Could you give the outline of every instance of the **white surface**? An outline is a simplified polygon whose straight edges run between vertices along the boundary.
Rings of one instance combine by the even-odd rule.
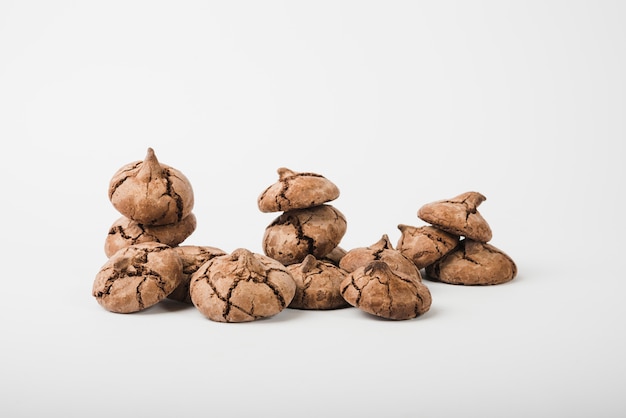
[[[3,229],[0,384],[0,416],[103,417],[240,416],[617,417],[626,415],[625,316],[623,267],[626,85],[626,7],[621,1],[554,2],[17,2],[0,3],[0,120]],[[277,179],[277,167],[321,173],[338,185],[342,194],[333,204],[347,216],[348,230],[341,244],[346,249],[374,244],[385,233],[396,244],[399,223],[418,225],[417,208],[426,203],[476,189],[488,197],[479,209],[495,233],[491,243],[508,253],[518,264],[519,276],[510,284],[484,288],[466,288],[427,282],[434,298],[431,310],[419,319],[396,322],[380,320],[354,309],[324,312],[285,310],[271,319],[245,324],[216,324],[193,309],[169,301],[139,314],[119,315],[104,311],[90,295],[93,278],[106,259],[102,248],[108,228],[119,216],[107,199],[108,180],[120,166],[143,157],[151,146],[161,161],[186,173],[195,188],[198,228],[185,243],[211,245],[230,251],[242,246],[260,253],[264,228],[277,215],[258,212],[256,196]]]

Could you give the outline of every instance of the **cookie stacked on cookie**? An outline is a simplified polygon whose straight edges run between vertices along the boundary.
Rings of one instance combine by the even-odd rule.
[[[263,239],[263,250],[266,255],[286,265],[301,263],[309,253],[319,259],[324,258],[337,248],[347,229],[346,218],[337,208],[327,203],[339,198],[339,190],[337,186],[322,175],[308,172],[296,172],[286,168],[278,168],[279,180],[261,193],[257,200],[259,210],[265,213],[284,212],[266,227]]]
[[[491,285],[504,283],[513,279],[517,273],[517,267],[513,260],[501,250],[488,243],[492,237],[491,227],[476,208],[487,198],[479,192],[470,191],[449,199],[436,201],[422,206],[418,211],[417,217],[431,225],[417,227],[403,224],[397,225],[402,234],[396,247],[407,257],[412,260],[419,269],[425,268],[426,278],[446,283],[464,285]]]

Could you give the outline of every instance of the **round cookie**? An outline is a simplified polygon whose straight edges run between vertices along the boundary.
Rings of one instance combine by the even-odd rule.
[[[167,165],[159,163],[152,148],[148,148],[147,154],[144,160],[130,163],[122,167],[115,173],[110,181],[108,195],[113,206],[123,215],[143,225],[165,225],[179,222],[191,213],[194,203],[193,191],[189,180],[178,170]]]
[[[347,230],[347,224],[345,216],[338,210],[331,205],[326,204],[308,208],[291,210],[283,213],[266,228],[263,239],[263,250],[266,255],[286,265],[302,262],[307,255],[311,254],[320,259],[336,248]]]
[[[425,226],[417,227],[401,224],[397,227],[402,233],[395,248],[414,263],[419,270],[431,264],[455,248],[459,241],[459,236],[448,233],[438,228],[431,226]]]
[[[499,249],[489,244],[466,239],[460,241],[457,247],[445,256],[434,263],[425,268],[427,278],[445,283],[463,285],[494,285],[511,281],[517,274],[517,266],[509,256]]]
[[[159,302],[172,292],[181,281],[183,276],[183,270],[182,261],[172,248],[164,244],[152,242],[148,242],[129,246],[119,250],[105,263],[97,274],[93,283],[92,294],[100,305],[111,312],[122,313],[130,313],[143,310]]]
[[[350,304],[368,313],[384,318],[396,320],[402,320],[414,318],[423,314],[429,310],[432,300],[430,291],[423,283],[397,274],[383,261],[373,261],[367,265],[360,267],[348,275],[342,282],[340,286],[341,295]]]
[[[172,247],[177,246],[190,236],[196,228],[196,219],[195,214],[191,213],[179,222],[171,224],[156,226],[152,226],[144,225],[123,216],[116,220],[110,228],[105,243],[105,253],[107,257],[110,257],[120,249],[135,244],[146,242],[156,242],[165,244]]]
[[[454,235],[462,236],[476,241],[487,242],[492,239],[492,232],[488,224],[476,208],[487,198],[478,192],[467,192],[450,199],[437,201],[422,206],[418,211],[417,216],[424,221]]]
[[[330,262],[316,259],[312,254],[307,255],[302,263],[294,264],[287,266],[287,270],[292,276],[296,284],[296,288],[295,295],[288,307],[296,309],[313,310],[326,310],[342,308],[350,306],[341,295],[339,290],[339,286],[348,273]]]
[[[257,200],[258,206],[261,212],[276,212],[307,208],[320,205],[333,200],[339,196],[339,190],[337,186],[323,176],[315,173],[303,172],[296,172],[286,168],[282,167],[277,170],[280,179],[261,193]]]
[[[176,247],[174,249],[181,259],[183,266],[183,277],[180,284],[167,297],[170,299],[179,301],[185,303],[192,304],[189,288],[191,277],[204,263],[217,256],[225,255],[227,253],[218,248],[207,246],[185,245]]]
[[[339,266],[348,272],[352,272],[359,268],[365,266],[373,261],[384,261],[394,271],[404,276],[418,281],[422,280],[420,271],[411,260],[406,257],[391,245],[388,235],[384,234],[381,239],[371,246],[354,248],[348,251],[340,260]]]
[[[229,254],[215,257],[205,263],[191,276],[190,291],[192,302],[201,313],[211,320],[221,322],[246,322],[268,317],[275,315],[287,307],[294,297],[296,286],[294,280],[284,265],[273,259],[262,255],[253,253],[246,249],[240,248]]]

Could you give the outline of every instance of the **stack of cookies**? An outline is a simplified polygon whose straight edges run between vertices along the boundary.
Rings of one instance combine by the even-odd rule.
[[[397,226],[401,232],[397,246],[398,250],[415,263],[419,269],[425,268],[425,278],[446,283],[464,285],[493,285],[508,282],[517,275],[517,267],[513,260],[501,250],[488,243],[492,237],[492,230],[477,208],[487,197],[477,192],[470,191],[449,199],[436,201],[423,206],[418,210],[417,217],[431,225],[418,227],[401,224]]]
[[[338,246],[346,231],[347,225],[345,216],[333,206],[327,203],[339,198],[339,190],[337,186],[322,175],[308,172],[296,172],[286,168],[278,168],[279,180],[264,191],[257,199],[258,207],[263,213],[284,212],[266,227],[262,243],[264,253],[286,266],[303,262],[307,255],[312,255],[318,259],[330,256],[332,251],[341,252]]]

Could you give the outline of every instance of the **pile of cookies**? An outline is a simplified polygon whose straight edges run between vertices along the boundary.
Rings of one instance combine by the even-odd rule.
[[[508,282],[517,275],[517,267],[513,260],[503,251],[488,243],[493,236],[489,225],[476,208],[487,198],[478,192],[470,191],[449,199],[437,201],[423,205],[418,211],[418,217],[431,225],[418,227],[401,224],[397,226],[401,232],[397,247],[401,253],[414,262],[417,268],[425,268],[426,278],[450,284],[467,285],[493,285]]]
[[[100,305],[111,312],[128,313],[145,310],[166,298],[193,305],[206,317],[217,322],[245,322],[273,316],[285,309],[327,310],[354,307],[376,316],[394,320],[412,319],[429,311],[432,302],[431,293],[422,279],[422,268],[426,278],[447,283],[471,285],[499,284],[513,279],[518,271],[511,258],[490,244],[491,230],[476,208],[486,198],[479,193],[468,192],[454,198],[430,203],[419,209],[418,217],[431,225],[419,227],[399,224],[401,236],[395,249],[386,234],[370,246],[344,250],[339,245],[347,229],[346,217],[329,203],[339,197],[339,190],[335,184],[320,174],[278,168],[279,179],[260,194],[257,200],[259,210],[266,213],[283,212],[265,228],[262,244],[264,254],[258,254],[241,247],[229,253],[212,246],[181,245],[196,229],[196,216],[192,213],[194,197],[190,182],[181,172],[158,161],[151,147],[144,159],[125,165],[115,173],[109,184],[109,200],[122,215],[112,226],[105,241],[105,253],[108,259],[94,279],[92,294]]]

